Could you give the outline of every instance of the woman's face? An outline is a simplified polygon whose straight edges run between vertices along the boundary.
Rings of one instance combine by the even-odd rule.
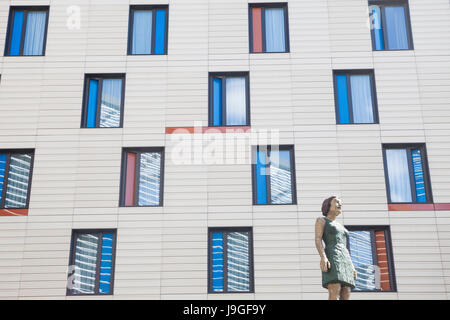
[[[343,204],[341,199],[339,198],[335,198],[331,200],[330,212],[335,214],[336,217],[342,213],[342,206]]]

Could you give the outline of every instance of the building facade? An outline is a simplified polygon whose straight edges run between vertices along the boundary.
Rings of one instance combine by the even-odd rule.
[[[349,249],[360,278],[352,299],[448,299],[450,295],[450,36],[450,4],[448,0],[318,0],[260,1],[228,0],[0,0],[0,76],[0,299],[327,299],[328,292],[321,285],[319,258],[314,243],[314,225],[324,199],[335,194],[343,198],[343,213],[338,219],[349,231]]]

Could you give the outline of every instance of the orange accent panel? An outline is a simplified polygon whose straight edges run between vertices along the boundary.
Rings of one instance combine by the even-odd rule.
[[[434,204],[435,210],[446,210],[450,211],[450,203],[442,203],[438,204]]]
[[[251,128],[250,126],[237,126],[229,127],[225,126],[213,127],[209,127],[166,127],[165,134],[180,134],[209,133],[245,133],[250,132]]]
[[[388,264],[386,252],[386,243],[384,231],[375,231],[376,245],[376,251],[378,263],[380,270],[380,280],[381,290],[386,291],[390,290],[389,272],[388,268]]]
[[[262,15],[261,8],[252,8],[252,32],[253,48],[253,52],[262,52]]]
[[[391,211],[433,211],[436,209],[435,208],[434,204],[388,204],[388,210]]]
[[[28,210],[30,209],[0,209],[0,216],[27,216],[28,214]]]

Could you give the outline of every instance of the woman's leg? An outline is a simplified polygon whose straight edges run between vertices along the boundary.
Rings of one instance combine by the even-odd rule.
[[[341,289],[341,284],[339,283],[330,283],[329,285],[328,283],[329,300],[338,300],[340,291]]]
[[[342,286],[340,290],[340,300],[349,300],[350,298],[351,288],[348,286]]]

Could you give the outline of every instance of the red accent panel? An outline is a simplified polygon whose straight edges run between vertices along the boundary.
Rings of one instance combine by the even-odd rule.
[[[223,126],[218,127],[166,127],[165,134],[182,134],[205,133],[245,133],[250,132],[251,128],[250,126],[235,126],[231,127]]]
[[[125,200],[125,206],[133,206],[134,204],[135,183],[136,169],[136,154],[132,153],[127,153],[127,158],[126,179]]]
[[[30,209],[0,209],[0,216],[28,216],[28,210]]]
[[[434,204],[435,210],[449,210],[450,212],[450,203],[442,203],[438,204]]]
[[[378,263],[380,270],[380,280],[381,290],[385,291],[389,291],[390,289],[389,272],[388,267],[388,263],[386,251],[386,244],[385,235],[384,231],[375,231],[376,251]]]
[[[262,25],[261,8],[252,8],[252,34],[253,48],[253,52],[262,52]]]
[[[435,209],[434,204],[388,204],[388,210],[391,211],[434,211]]]

